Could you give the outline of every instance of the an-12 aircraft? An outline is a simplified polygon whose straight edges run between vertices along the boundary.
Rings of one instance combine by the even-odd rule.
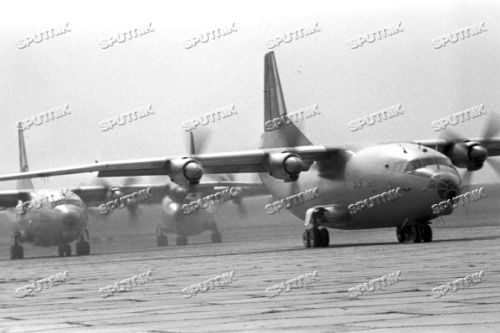
[[[432,242],[431,220],[443,214],[451,214],[453,207],[439,212],[430,208],[436,204],[451,199],[460,194],[462,180],[457,168],[466,168],[468,173],[481,169],[486,161],[490,162],[498,173],[499,164],[489,157],[500,155],[500,139],[494,138],[499,128],[496,122],[490,121],[483,138],[469,140],[456,137],[445,139],[423,140],[374,144],[314,145],[286,116],[286,109],[274,54],[272,51],[265,55],[264,123],[281,119],[280,123],[272,129],[264,127],[260,149],[255,150],[204,154],[189,154],[173,157],[101,163],[0,176],[0,181],[88,172],[98,172],[98,177],[140,176],[149,175],[169,175],[174,182],[182,186],[198,184],[203,174],[258,173],[267,191],[272,195],[275,202],[263,207],[262,214],[277,214],[284,207],[301,219],[305,219],[306,229],[303,235],[305,247],[329,246],[329,232],[324,228],[361,229],[395,227],[399,242]]]

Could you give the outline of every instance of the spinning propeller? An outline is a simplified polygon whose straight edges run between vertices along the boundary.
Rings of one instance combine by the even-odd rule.
[[[496,174],[500,176],[500,162],[488,157],[488,152],[486,148],[479,143],[470,141],[454,131],[447,129],[442,136],[448,143],[443,153],[448,156],[456,166],[468,168],[461,176],[462,180],[462,185],[468,185],[472,182],[473,172],[482,168],[484,162],[489,164]],[[485,126],[480,140],[486,142],[496,136],[500,130],[500,118],[496,113],[491,113]]]

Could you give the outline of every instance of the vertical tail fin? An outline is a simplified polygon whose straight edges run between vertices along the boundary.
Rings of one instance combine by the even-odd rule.
[[[287,115],[286,108],[276,63],[274,52],[270,52],[265,55],[264,92],[264,132],[262,136],[261,148],[266,148],[307,145],[312,144],[298,128],[291,122],[288,124],[281,124],[277,129],[269,129],[273,126],[266,126],[266,124],[273,124],[273,119],[279,118]]]
[[[28,163],[25,144],[23,131],[22,129],[18,129],[18,134],[19,154],[20,172],[25,172],[29,171]],[[34,189],[31,179],[20,179],[18,180],[17,181],[17,189]]]

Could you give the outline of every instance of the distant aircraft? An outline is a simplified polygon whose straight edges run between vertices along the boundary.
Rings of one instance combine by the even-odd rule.
[[[90,186],[71,189],[59,189],[55,190],[47,189],[35,190],[30,179],[18,180],[17,190],[0,191],[0,207],[9,208],[15,207],[15,211],[11,210],[7,211],[10,225],[13,231],[11,239],[10,254],[10,259],[24,259],[24,253],[22,243],[29,243],[35,246],[47,247],[52,246],[58,246],[59,256],[71,256],[71,248],[69,244],[77,238],[76,249],[76,255],[86,255],[90,254],[89,234],[87,229],[88,217],[88,212],[93,210],[86,205],[98,204],[110,199],[119,197],[123,194],[120,189],[116,188],[111,189],[103,186]],[[28,164],[23,131],[18,129],[20,170],[23,174],[28,171]]]
[[[236,182],[231,176],[225,175],[222,180],[197,184],[179,185],[174,182],[162,185],[146,184],[129,186],[127,190],[134,188],[143,188],[150,187],[155,195],[152,199],[143,203],[147,205],[161,202],[161,217],[163,221],[156,229],[157,243],[159,247],[168,246],[168,239],[166,234],[171,233],[176,234],[176,245],[187,245],[189,236],[200,234],[205,231],[211,231],[211,242],[216,243],[222,242],[222,236],[217,227],[216,218],[216,213],[225,201],[231,201],[238,206],[239,213],[243,214],[245,210],[242,202],[243,198],[264,195],[270,195],[261,183]],[[202,140],[194,140],[193,132],[190,132],[190,155],[202,150],[208,140],[205,134]],[[196,203],[201,201],[202,205],[195,209]]]
[[[242,205],[241,201],[243,197],[263,195],[268,195],[266,189],[260,184],[226,181],[211,182],[194,185],[178,185],[174,183],[163,185],[141,185],[151,187],[155,195],[155,199],[144,203],[145,204],[152,204],[161,198],[161,217],[164,222],[157,226],[156,234],[158,247],[168,246],[168,239],[166,234],[171,233],[176,234],[176,245],[186,245],[188,241],[188,237],[196,235],[206,231],[211,231],[211,240],[214,244],[222,242],[222,236],[217,227],[216,218],[216,213],[222,206],[223,202],[230,201],[239,205]],[[245,209],[241,206],[240,211]]]
[[[481,169],[486,161],[491,163],[495,171],[499,174],[500,164],[487,157],[500,155],[500,139],[494,137],[499,129],[497,120],[490,121],[483,137],[479,139],[464,139],[457,136],[442,139],[374,144],[313,145],[297,127],[288,119],[274,54],[270,52],[265,55],[264,123],[280,118],[283,123],[277,128],[269,129],[265,127],[260,149],[247,151],[200,154],[95,164],[0,176],[0,181],[36,177],[43,177],[88,172],[98,172],[99,177],[155,175],[169,175],[174,182],[181,185],[197,185],[204,174],[259,173],[263,184],[276,201],[255,214],[256,219],[261,214],[277,214],[281,208],[286,208],[299,218],[304,219],[307,227],[302,237],[305,247],[328,246],[330,237],[327,228],[360,229],[395,227],[398,242],[432,242],[431,220],[441,215],[450,215],[453,210],[453,206],[438,213],[430,207],[445,200],[452,199],[460,193],[461,177],[456,168],[465,168],[469,172],[463,177],[469,180],[470,172]]]

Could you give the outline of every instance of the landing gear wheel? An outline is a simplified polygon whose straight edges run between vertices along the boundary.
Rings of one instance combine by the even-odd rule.
[[[157,236],[157,246],[160,247],[164,247],[168,246],[168,239],[166,235],[162,234]]]
[[[402,228],[399,226],[396,227],[396,232],[397,240],[401,243],[405,242],[406,238],[405,236],[406,236],[404,232],[403,233],[403,228]]]
[[[322,228],[320,229],[319,230],[320,235],[321,243],[320,241],[322,247],[328,247],[329,245],[329,233],[327,229],[326,228]]]
[[[81,235],[80,239],[76,244],[76,254],[79,256],[84,255],[88,255],[90,254],[90,250],[89,235],[88,230],[86,230],[85,229],[84,234]],[[86,240],[85,238],[86,235]]]
[[[12,245],[10,248],[10,259],[12,260],[19,259],[23,259],[24,257],[24,251],[22,246],[20,245]]]
[[[85,255],[89,255],[90,253],[90,243],[84,240],[81,240],[76,243],[76,252],[77,256]]]
[[[311,247],[321,247],[323,238],[322,239],[322,234],[320,231],[320,229],[314,228],[309,230],[310,241],[311,243]]]
[[[309,230],[305,230],[303,234],[303,243],[305,248],[310,248],[311,246],[310,235],[309,231],[311,230],[307,229]]]
[[[424,226],[422,225],[413,225],[409,226],[406,226],[402,228],[398,226],[396,229],[396,234],[397,238],[400,243],[418,243],[425,239],[426,236],[424,230]],[[432,234],[431,237],[432,239]]]
[[[222,237],[220,233],[221,232],[215,231],[211,234],[211,239],[212,243],[221,243],[222,241]]]
[[[178,235],[176,238],[176,245],[180,246],[185,245],[187,245],[187,237],[183,235]]]
[[[433,238],[432,230],[431,226],[427,224],[421,226],[421,233],[423,242],[432,242],[432,236]]]
[[[58,253],[60,257],[69,256],[71,256],[71,247],[67,244],[60,244],[58,248]]]
[[[10,255],[10,259],[12,260],[19,259],[23,259],[24,257],[24,251],[22,245],[20,245],[20,235],[17,231],[16,233],[14,233],[11,239]]]
[[[422,239],[421,225],[414,225],[413,227],[415,235],[415,238],[414,243],[419,243],[423,240]]]

